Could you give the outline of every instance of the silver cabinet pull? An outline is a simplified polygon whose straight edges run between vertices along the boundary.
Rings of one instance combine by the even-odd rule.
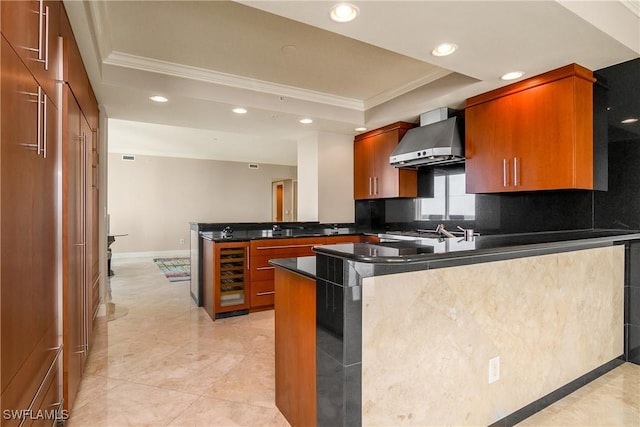
[[[42,26],[43,12],[44,0],[39,0],[39,16],[38,21],[39,19],[38,32],[38,60],[43,60],[42,44],[43,34],[43,24]]]
[[[299,244],[297,245],[292,245],[272,246],[256,247],[256,250],[262,250],[279,249],[296,248],[311,247],[318,246],[315,244]]]
[[[371,195],[373,195],[372,188],[372,177],[369,177],[369,190],[368,194]]]
[[[256,293],[256,296],[262,296],[271,295],[275,294],[275,291],[267,291],[263,292],[260,292]]]
[[[44,41],[45,45],[44,54],[44,69],[48,71],[49,65],[49,27],[50,19],[49,6],[46,6],[45,11],[45,36]]]
[[[503,187],[507,187],[508,184],[507,179],[507,159],[503,159]]]
[[[378,195],[378,176],[374,177],[374,195]]]
[[[276,267],[270,266],[266,266],[268,267],[258,267],[255,269],[259,271],[266,270],[271,270],[275,268]]]
[[[25,48],[29,51],[37,52],[37,57],[36,61],[43,62],[43,55],[42,57],[43,51],[42,46],[43,40],[42,42],[43,36],[43,15],[44,15],[43,11],[44,5],[43,0],[39,0],[39,9],[33,12],[38,14],[38,48]]]
[[[48,98],[45,92],[44,94],[44,101],[42,106],[43,112],[43,134],[42,138],[43,142],[43,158],[46,159],[47,157],[47,106]]]
[[[514,186],[518,186],[519,185],[518,178],[518,158],[516,157],[515,156],[513,160],[514,166]]]
[[[37,96],[37,106],[38,110],[37,111],[37,154],[40,155],[41,153],[41,149],[42,127],[42,96],[43,92],[41,87],[38,85]]]

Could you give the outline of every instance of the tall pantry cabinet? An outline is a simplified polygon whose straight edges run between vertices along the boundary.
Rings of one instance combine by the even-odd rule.
[[[60,29],[62,48],[62,151],[63,190],[62,205],[63,219],[62,223],[63,237],[63,301],[64,305],[63,330],[64,353],[63,388],[64,408],[71,410],[76,396],[90,348],[93,325],[98,312],[100,271],[99,266],[98,188],[97,155],[98,107],[67,16],[64,9],[61,14]]]
[[[43,419],[31,420],[30,416],[44,410],[42,418],[54,418],[61,405],[59,374],[62,351],[58,328],[59,312],[57,230],[56,198],[59,193],[58,169],[59,161],[58,117],[59,101],[57,94],[59,62],[57,44],[60,3],[56,2],[2,2],[0,6],[0,119],[0,233],[1,237],[0,258],[0,403],[3,426],[32,425],[50,425],[52,421]]]
[[[62,3],[58,1],[0,1],[0,207],[0,409],[2,426],[50,425],[58,419],[64,419],[72,407],[91,342],[91,333],[98,306],[101,269],[99,262],[98,157],[98,108]]]

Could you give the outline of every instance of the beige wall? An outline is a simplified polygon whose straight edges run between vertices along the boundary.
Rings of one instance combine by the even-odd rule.
[[[136,161],[122,161],[122,154],[110,153],[108,161],[108,208],[111,234],[129,234],[119,239],[111,246],[115,257],[118,253],[139,252],[156,252],[185,250],[189,249],[189,222],[271,222],[272,206],[272,181],[296,178],[296,167],[261,164],[257,170],[249,169],[247,163],[147,156],[136,155]]]

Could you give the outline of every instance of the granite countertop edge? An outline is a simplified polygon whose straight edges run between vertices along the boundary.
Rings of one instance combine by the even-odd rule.
[[[269,264],[289,271],[306,277],[313,280],[317,278],[315,266],[315,256],[306,256],[308,257],[288,258],[283,258],[273,259],[269,260]],[[305,261],[303,260],[311,261],[313,258],[313,262],[303,263],[299,262],[300,260]],[[313,264],[313,268],[308,265]]]
[[[347,231],[336,231],[310,230],[295,230],[290,233],[282,233],[262,234],[255,230],[243,231],[237,231],[228,236],[223,236],[222,232],[202,231],[198,233],[203,239],[219,243],[230,242],[237,242],[257,240],[270,240],[277,239],[300,238],[327,237],[338,236],[361,235],[372,234],[365,232],[351,229]]]
[[[556,232],[544,233],[530,233],[517,235],[520,243],[511,245],[507,244],[494,247],[438,253],[391,256],[373,256],[357,254],[349,250],[350,247],[366,248],[384,245],[384,243],[361,243],[350,245],[328,245],[315,247],[313,251],[319,254],[342,258],[351,261],[378,264],[408,264],[464,258],[475,258],[493,256],[503,254],[531,253],[535,255],[543,250],[552,252],[578,249],[631,240],[640,239],[640,231],[631,231],[611,230],[609,234],[592,237],[588,235],[593,232],[606,233],[607,230],[593,230],[582,232],[566,232],[574,237],[557,238],[561,233]],[[553,237],[555,233],[556,240],[526,243],[521,241],[529,234],[532,239],[547,234]],[[488,236],[489,239],[507,239],[509,235]]]

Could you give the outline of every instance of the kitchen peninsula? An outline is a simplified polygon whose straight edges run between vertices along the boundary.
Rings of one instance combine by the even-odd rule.
[[[315,363],[300,370],[282,372],[282,360],[288,360],[287,366],[299,366],[294,352],[310,352],[302,348],[281,347],[278,329],[283,327],[280,304],[276,299],[276,404],[293,425],[513,425],[627,360],[640,364],[638,343],[627,341],[625,318],[634,317],[625,296],[630,282],[639,280],[633,260],[640,244],[638,232],[611,230],[581,230],[577,231],[481,236],[470,242],[459,239],[425,239],[417,242],[357,243],[315,247],[316,259],[308,258],[271,260],[276,268],[276,289],[299,289],[304,298],[315,300],[315,322],[310,322],[308,310],[285,311],[287,324],[299,322],[295,315],[304,316],[299,324],[307,328],[291,335],[294,342],[315,341]],[[287,397],[314,383],[315,398],[291,399]]]
[[[203,307],[212,320],[273,308],[275,291],[274,286],[274,267],[268,264],[269,259],[313,255],[312,248],[319,245],[377,240],[375,236],[366,236],[354,228],[352,224],[322,224],[315,222],[293,222],[289,223],[191,223],[191,294],[194,301]]]

